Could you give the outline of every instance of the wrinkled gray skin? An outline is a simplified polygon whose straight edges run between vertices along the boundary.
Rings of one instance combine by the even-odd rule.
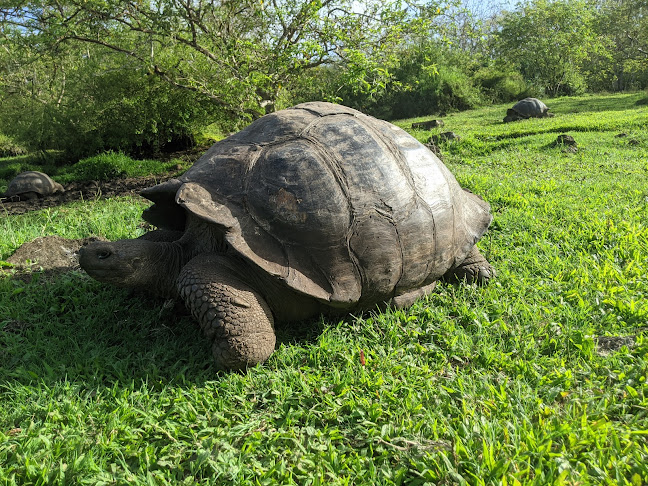
[[[507,115],[503,121],[508,122],[532,118],[554,117],[554,114],[548,112],[548,107],[541,101],[535,98],[530,97],[519,101],[511,108],[507,110]]]
[[[3,197],[24,200],[34,199],[52,194],[61,193],[65,191],[62,185],[54,181],[46,174],[36,171],[27,171],[19,174],[11,180]]]
[[[274,321],[297,321],[319,315],[354,312],[386,305],[406,306],[430,292],[438,280],[487,283],[495,272],[474,245],[492,222],[488,204],[479,197],[461,189],[453,176],[435,155],[401,129],[342,106],[319,102],[307,103],[262,117],[244,130],[214,145],[181,177],[143,191],[143,195],[155,203],[142,216],[161,229],[134,240],[92,243],[80,251],[80,265],[99,281],[183,299],[210,341],[218,368],[241,369],[266,360],[275,349]]]

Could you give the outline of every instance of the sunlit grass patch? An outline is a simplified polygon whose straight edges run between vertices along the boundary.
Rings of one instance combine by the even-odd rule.
[[[0,259],[8,257],[22,244],[42,236],[51,235],[56,235],[66,238],[82,238],[88,236],[102,236],[112,240],[142,235],[143,230],[139,229],[141,211],[148,205],[143,198],[128,197],[112,199],[73,203],[20,215],[7,216],[0,213]]]
[[[444,160],[461,184],[490,201],[495,221],[478,245],[499,272],[488,288],[439,285],[433,294],[405,309],[278,327],[279,345],[267,363],[241,374],[214,372],[209,347],[191,318],[171,310],[160,301],[102,285],[75,271],[51,281],[0,278],[0,483],[15,484],[412,484],[648,484],[648,223],[648,175],[646,106],[635,106],[637,95],[550,100],[556,118],[502,125],[503,106],[448,116],[446,127],[464,138],[444,146]],[[143,199],[122,198],[109,201],[89,201],[19,216],[0,217],[0,258],[6,258],[20,243],[48,233],[73,238],[97,234],[113,239],[139,236]],[[570,132],[579,145],[574,154],[552,144],[566,124],[584,129]]]

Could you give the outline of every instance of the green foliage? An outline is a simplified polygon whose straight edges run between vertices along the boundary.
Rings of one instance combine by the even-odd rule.
[[[371,84],[377,89],[366,91],[358,88],[359,82],[349,83],[333,69],[322,69],[315,73],[313,81],[299,95],[298,100],[317,99],[338,102],[384,119],[391,119],[418,116],[447,111],[463,110],[478,106],[486,99],[470,78],[470,71],[457,60],[463,56],[455,56],[445,50],[442,45],[434,42],[425,42],[401,50],[395,57],[399,60],[388,73],[388,79]],[[336,96],[327,95],[333,92]]]
[[[67,162],[108,149],[118,150],[139,155],[185,148],[193,143],[192,134],[210,118],[209,104],[201,103],[201,98],[173,88],[154,77],[146,76],[126,65],[100,48],[76,49],[69,48],[24,59],[19,71],[8,77],[8,83],[16,84],[0,97],[3,104],[0,110],[0,120],[5,131],[32,150],[56,149],[65,152]],[[33,76],[32,85],[25,85],[19,82],[23,76]]]
[[[466,110],[480,105],[484,100],[481,93],[474,85],[468,74],[460,68],[443,64],[436,67],[435,72],[418,73],[402,82],[407,87],[395,91],[392,99],[383,100],[391,109],[389,118],[402,118],[449,111]]]
[[[594,4],[587,1],[565,1],[531,0],[519,5],[517,11],[505,12],[499,22],[502,28],[495,33],[495,42],[497,53],[512,65],[517,67],[527,80],[551,96],[563,94],[571,95],[582,93],[586,87],[583,65],[590,57],[604,49],[605,42],[595,29],[597,12]]]
[[[118,178],[143,176],[163,172],[165,165],[155,160],[135,160],[122,153],[110,151],[81,160],[72,166],[69,172],[74,180],[83,181],[95,180],[100,181],[110,180]]]
[[[599,0],[598,5],[599,9],[598,26],[599,35],[604,38],[607,44],[607,51],[592,59],[592,66],[588,69],[591,80],[590,85],[592,89],[615,91],[645,88],[648,84],[648,6],[643,0],[625,0],[621,2],[612,0]]]
[[[235,124],[247,123],[265,112],[266,103],[275,103],[283,86],[289,85],[304,72],[324,64],[339,64],[349,80],[356,80],[361,91],[371,91],[386,78],[395,46],[404,40],[418,25],[427,23],[414,14],[416,5],[401,2],[288,0],[268,3],[243,0],[189,3],[177,0],[126,3],[114,0],[85,2],[50,0],[40,3],[23,3],[19,13],[11,7],[0,8],[0,14],[4,14],[5,35],[18,47],[27,47],[27,52],[9,51],[5,64],[13,70],[17,60],[19,67],[32,51],[57,56],[64,47],[81,52],[97,50],[113,61],[92,71],[106,77],[115,69],[124,68],[139,80],[150,76],[210,103],[221,118]],[[69,94],[59,85],[46,108],[58,107]],[[19,54],[15,61],[10,54]],[[39,83],[39,91],[46,89]]]
[[[198,131],[194,136],[197,146],[203,146],[210,145],[225,138],[226,136],[216,122],[211,124],[204,126],[198,130]]]
[[[510,102],[519,100],[529,96],[537,95],[539,93],[533,93],[521,74],[509,68],[494,66],[489,66],[477,70],[473,76],[474,83],[481,88],[490,101],[495,103]]]
[[[446,146],[445,161],[461,184],[490,201],[495,218],[490,231],[478,244],[499,273],[488,288],[441,286],[408,309],[277,327],[280,342],[269,362],[243,373],[216,373],[211,366],[210,345],[189,317],[172,311],[159,301],[100,284],[77,272],[52,277],[41,273],[25,278],[0,277],[0,483],[12,484],[385,484],[463,484],[490,485],[607,484],[636,485],[648,483],[648,343],[645,324],[648,319],[648,206],[647,107],[635,105],[644,94],[558,98],[548,104],[557,117],[502,124],[507,104],[447,115],[445,129],[456,131],[463,138]],[[0,259],[26,241],[49,233],[76,239],[97,233],[112,239],[140,236],[141,199],[94,201],[0,219]],[[553,145],[557,133],[572,133],[580,147],[575,154]],[[408,128],[413,119],[398,122]]]
[[[4,187],[0,192],[4,192],[4,190],[9,180],[13,178],[22,171],[22,166],[20,162],[15,160],[15,158],[11,158],[10,161],[6,162],[0,159],[0,182],[3,181],[5,182]]]
[[[5,135],[0,133],[0,158],[8,157],[12,157],[20,155],[25,155],[26,151],[23,147],[17,144],[9,137]]]

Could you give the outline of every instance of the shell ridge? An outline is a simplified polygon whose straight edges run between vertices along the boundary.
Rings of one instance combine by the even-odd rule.
[[[348,178],[341,162],[336,155],[327,150],[326,146],[320,142],[318,138],[309,135],[309,131],[313,128],[322,123],[322,119],[332,115],[323,115],[309,123],[300,134],[300,138],[308,142],[315,148],[328,169],[333,175],[340,188],[344,194],[350,216],[350,221],[346,236],[346,244],[351,262],[362,283],[361,293],[365,287],[366,277],[365,272],[360,264],[360,260],[358,255],[351,245],[351,241],[354,231],[357,226],[357,212],[353,206],[348,183]],[[327,281],[332,284],[330,276],[325,275]]]
[[[405,273],[405,257],[403,241],[397,223],[393,217],[393,208],[389,206],[381,197],[380,202],[387,210],[375,206],[374,208],[379,215],[387,220],[394,228],[399,247],[400,259],[400,273],[393,288],[393,294],[394,296]]]
[[[349,107],[343,107],[343,105],[339,105],[333,104],[333,105],[345,108],[347,110],[352,110],[350,111],[346,111],[324,112],[320,111],[317,107],[312,107],[318,105],[323,102],[307,102],[295,106],[290,109],[299,110],[308,112],[318,117],[317,119],[324,118],[330,116],[340,115],[354,117],[358,118],[358,115],[368,116]]]

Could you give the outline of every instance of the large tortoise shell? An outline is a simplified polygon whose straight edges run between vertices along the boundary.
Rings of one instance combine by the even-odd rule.
[[[21,194],[32,193],[42,196],[46,196],[55,193],[64,192],[64,188],[58,183],[52,180],[47,174],[36,171],[26,171],[19,174],[10,181],[4,195],[6,197],[20,196]]]
[[[373,303],[435,281],[456,262],[462,260],[486,230],[492,218],[487,203],[461,188],[444,164],[429,150],[400,128],[343,106],[321,102],[311,102],[264,116],[242,131],[215,144],[182,177],[143,191],[143,195],[157,204],[145,211],[144,218],[161,227],[175,228],[186,211],[218,227],[229,246],[264,271],[282,280],[293,289],[340,308]]]
[[[519,114],[526,118],[535,117],[541,117],[548,112],[548,107],[540,100],[536,98],[529,97],[519,101],[513,105],[512,109]]]

